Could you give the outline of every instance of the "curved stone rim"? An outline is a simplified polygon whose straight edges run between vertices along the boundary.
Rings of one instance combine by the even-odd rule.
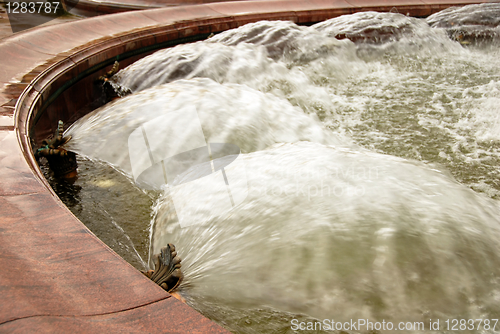
[[[59,200],[43,176],[33,156],[29,132],[36,120],[37,112],[55,96],[68,80],[102,71],[119,56],[131,52],[144,50],[158,44],[199,38],[213,32],[218,32],[260,20],[290,20],[300,24],[316,22],[344,14],[368,10],[389,11],[394,8],[414,16],[426,16],[453,5],[463,5],[490,1],[388,0],[335,0],[228,2],[130,12],[96,17],[64,24],[34,29],[0,41],[0,63],[7,65],[0,70],[0,144],[0,237],[4,235],[1,253],[12,254],[0,257],[0,265],[13,269],[0,278],[0,287],[5,291],[1,307],[0,328],[31,328],[36,325],[50,328],[68,328],[77,324],[86,330],[109,328],[147,328],[147,332],[157,329],[185,332],[192,331],[198,332],[223,333],[223,329],[174,299],[132,267],[93,235]]]

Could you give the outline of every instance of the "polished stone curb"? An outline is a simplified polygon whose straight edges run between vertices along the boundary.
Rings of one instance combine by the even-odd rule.
[[[316,22],[344,14],[368,10],[389,11],[395,7],[399,12],[415,16],[426,16],[455,4],[462,5],[481,2],[462,1],[400,0],[396,1],[368,0],[323,0],[293,1],[260,1],[215,3],[182,7],[155,9],[100,16],[58,25],[42,27],[21,33],[0,41],[0,299],[0,332],[74,332],[223,333],[227,331],[175,299],[128,264],[90,232],[58,199],[39,170],[33,156],[29,134],[34,125],[41,126],[46,122],[47,134],[56,124],[57,117],[67,118],[71,116],[60,112],[48,116],[42,112],[57,91],[66,89],[64,83],[76,77],[110,69],[101,64],[109,64],[120,55],[154,45],[218,32],[260,20],[290,20],[300,24]],[[74,91],[65,98],[64,106],[81,105],[85,102],[85,94]]]
[[[204,4],[218,2],[229,2],[232,0],[135,0],[120,0],[112,1],[78,0],[71,12],[77,14],[87,16],[92,16],[129,11],[140,10],[146,8],[155,8],[168,7],[182,5],[189,5]],[[389,11],[387,7],[405,10],[409,8],[417,6],[421,9],[441,10],[456,5],[464,5],[482,2],[480,1],[469,1],[459,0],[455,1],[431,0],[412,1],[404,0],[381,0],[377,1],[365,0],[345,0],[339,2],[355,11],[364,11],[368,10],[383,11]],[[322,4],[334,9],[339,1],[321,1]],[[259,2],[259,0],[234,0],[249,2],[255,1]],[[276,2],[280,1],[284,4],[288,0],[273,0]],[[312,3],[315,1],[301,1],[304,2]],[[64,0],[71,2],[74,0]],[[331,2],[331,6],[327,5]]]
[[[129,11],[179,6],[194,5],[219,2],[240,1],[254,1],[252,0],[149,0],[145,1],[141,0],[120,0],[112,1],[114,0],[104,1],[82,0],[75,1],[73,0],[63,0],[66,4],[70,5],[71,13],[88,17],[106,14],[117,13]]]

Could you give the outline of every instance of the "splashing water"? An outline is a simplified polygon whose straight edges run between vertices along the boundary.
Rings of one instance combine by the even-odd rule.
[[[286,101],[241,85],[222,85],[207,79],[194,79],[192,80],[182,80],[166,85],[156,87],[122,99],[95,111],[85,116],[68,129],[67,134],[72,136],[72,140],[68,143],[67,148],[78,153],[105,161],[120,167],[123,171],[131,173],[129,153],[126,144],[131,133],[145,123],[165,114],[173,113],[184,108],[187,101],[196,108],[206,142],[235,143],[244,153],[263,149],[275,143],[306,140],[329,144],[341,144],[341,139],[337,135],[325,130],[324,126],[315,118],[306,115]],[[157,142],[165,142],[165,137],[169,134],[157,133],[149,140]],[[184,128],[183,120],[179,118],[172,121],[178,123],[178,127]],[[185,142],[180,140],[169,144],[183,146]],[[185,133],[182,138],[190,139],[193,135]],[[89,133],[93,135],[93,140],[88,140]]]
[[[301,142],[296,144],[285,144],[245,156],[246,174],[250,196],[241,206],[219,217],[207,219],[187,228],[182,228],[177,221],[170,196],[190,196],[173,189],[159,200],[156,212],[152,249],[157,250],[168,241],[174,242],[181,252],[190,293],[219,299],[240,307],[256,308],[267,305],[290,312],[303,313],[321,319],[333,317],[343,321],[358,318],[423,321],[427,318],[451,318],[459,314],[467,318],[473,318],[486,313],[492,316],[500,311],[499,292],[500,237],[499,212],[497,204],[456,183],[440,172],[390,156]],[[215,184],[207,181],[206,188],[214,188]]]
[[[500,6],[496,3],[486,3],[478,5],[472,5],[461,7],[451,7],[428,17],[426,22],[433,27],[445,28],[449,36],[463,44],[478,44],[484,46],[492,45],[497,47],[500,40]]]
[[[238,333],[291,332],[290,319],[369,319],[373,321],[423,321],[427,326],[429,319],[496,319],[500,313],[500,234],[498,196],[500,189],[500,145],[498,109],[500,98],[500,55],[495,41],[464,48],[438,21],[448,20],[445,13],[424,20],[393,13],[366,13],[343,16],[305,28],[289,22],[258,22],[216,35],[208,40],[160,51],[120,71],[112,80],[116,90],[129,95],[94,112],[75,123],[68,131],[73,137],[67,148],[87,156],[105,161],[126,173],[131,171],[126,139],[136,128],[159,116],[177,112],[189,104],[197,109],[206,143],[231,143],[240,147],[245,168],[227,167],[228,171],[247,181],[248,197],[237,207],[219,216],[206,216],[187,228],[180,226],[172,198],[190,201],[191,195],[171,186],[154,196],[151,255],[170,241],[177,246],[186,278],[181,290],[192,306]],[[209,180],[199,186],[206,194],[218,186]],[[473,12],[498,8],[498,4],[467,8]],[[249,326],[240,323],[249,313],[255,323]],[[216,192],[208,200],[222,200]],[[154,139],[162,143],[162,133]],[[278,328],[268,323],[280,322]]]

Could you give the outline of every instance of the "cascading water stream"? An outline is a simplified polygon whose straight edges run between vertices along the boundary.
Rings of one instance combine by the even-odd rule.
[[[393,13],[362,13],[340,17],[305,28],[289,22],[259,22],[217,35],[207,40],[156,52],[121,71],[112,79],[115,89],[125,96],[80,119],[66,132],[74,137],[66,147],[84,156],[107,162],[132,180],[132,165],[129,138],[133,132],[171,114],[170,127],[186,129],[173,141],[168,130],[157,132],[148,140],[180,150],[194,140],[198,128],[186,126],[182,117],[187,107],[194,108],[206,143],[231,143],[241,148],[241,164],[224,167],[229,180],[245,180],[248,194],[242,202],[222,214],[211,215],[201,203],[196,221],[186,226],[179,221],[174,203],[193,201],[193,194],[171,184],[148,194],[153,201],[150,246],[152,255],[167,243],[174,243],[183,261],[185,280],[180,289],[190,305],[238,333],[288,332],[291,318],[387,321],[423,321],[428,331],[429,319],[497,319],[500,314],[500,211],[497,200],[500,189],[500,145],[498,107],[500,100],[500,53],[492,28],[478,36],[489,41],[473,45],[448,38],[453,35],[442,22],[459,15],[450,10],[424,20]],[[207,202],[223,202],[225,186],[209,178],[199,184],[199,191],[207,194]],[[498,7],[466,6],[471,14]],[[484,26],[484,22],[473,27],[477,32]],[[135,203],[126,203],[132,211]],[[149,227],[149,221],[137,223]]]

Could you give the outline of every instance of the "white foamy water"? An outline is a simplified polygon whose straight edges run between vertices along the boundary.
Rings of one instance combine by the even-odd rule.
[[[425,20],[432,26],[447,27],[453,25],[463,26],[470,25],[494,27],[500,25],[500,7],[498,1],[491,1],[490,3],[486,3],[475,5],[470,5],[461,7],[453,6],[430,16]]]
[[[497,203],[457,183],[447,176],[424,165],[385,155],[304,142],[293,144],[281,144],[266,150],[244,155],[246,171],[240,169],[239,177],[248,179],[249,196],[241,205],[224,215],[199,221],[193,226],[182,228],[177,220],[170,196],[191,196],[174,188],[159,200],[156,210],[152,247],[155,253],[167,242],[173,242],[179,250],[186,278],[186,293],[197,295],[200,300],[215,298],[221,303],[243,309],[257,309],[268,305],[287,312],[302,313],[320,319],[333,317],[338,321],[366,318],[376,321],[426,321],[430,318],[452,318],[459,315],[464,318],[491,317],[500,312],[500,243],[500,213]],[[215,183],[207,181],[203,186],[209,189],[216,187]]]
[[[356,71],[358,66],[364,67],[360,61],[355,67],[343,67],[344,61],[356,58],[354,45],[349,40],[339,41],[334,38],[329,38],[311,28],[297,26],[290,22],[274,22],[262,21],[222,33],[203,42],[181,45],[168,49],[159,51],[122,70],[110,81],[120,95],[136,92],[176,80],[200,77],[209,78],[220,83],[236,83],[265,92],[270,92],[279,97],[286,98],[295,105],[300,106],[306,113],[315,113],[328,114],[334,117],[334,111],[327,90],[314,84],[313,79],[305,75],[298,65],[319,58],[323,55],[334,55],[339,61],[334,67],[337,77],[346,76]]]
[[[121,70],[112,80],[116,87],[124,92],[136,92],[165,83],[181,79],[189,79],[199,77],[209,78],[217,82],[228,82],[241,83],[246,82],[248,86],[258,85],[258,81],[264,79],[264,73],[281,72],[286,71],[282,65],[272,62],[268,57],[265,49],[246,44],[233,47],[229,47],[219,43],[209,43],[199,42],[197,43],[180,45],[176,47],[159,51],[138,61],[125,69]]]
[[[132,172],[128,147],[128,139],[132,132],[147,122],[168,114],[182,111],[187,103],[195,108],[206,143],[228,143],[237,145],[243,153],[264,149],[275,143],[301,141],[305,140],[328,144],[340,144],[342,139],[329,131],[315,118],[304,114],[298,108],[291,105],[288,101],[239,85],[222,85],[208,79],[195,79],[181,81],[153,88],[119,100],[93,112],[80,119],[69,128],[66,134],[72,136],[72,140],[65,146],[69,149],[83,155],[109,162],[127,173]],[[170,134],[157,131],[149,141],[157,143],[165,142]],[[189,141],[192,136],[187,132],[174,143],[168,144],[184,146],[183,140]],[[185,128],[184,119],[180,118],[172,120],[179,123],[177,127]],[[185,130],[194,131],[193,127]],[[175,124],[169,125],[175,129]]]
[[[241,204],[219,216],[202,215],[187,227],[180,227],[172,198],[188,203],[193,197],[181,189],[167,186],[152,210],[151,255],[170,242],[175,244],[182,258],[186,278],[181,291],[192,306],[238,333],[271,333],[269,323],[288,321],[277,327],[287,333],[290,318],[302,313],[306,317],[344,320],[364,318],[374,321],[424,321],[427,327],[428,319],[496,319],[500,313],[500,242],[498,197],[500,189],[500,120],[500,54],[494,43],[464,43],[438,22],[449,20],[447,15],[427,20],[412,18],[400,14],[367,12],[340,17],[305,28],[289,22],[258,22],[216,35],[206,41],[183,45],[155,53],[120,71],[112,82],[119,92],[132,94],[103,107],[75,123],[68,132],[73,138],[67,148],[90,157],[103,160],[130,174],[127,138],[134,130],[157,117],[182,111],[187,105],[196,108],[206,143],[232,143],[241,148],[245,168],[226,166],[229,176],[247,180],[248,196]],[[220,201],[221,192],[210,192],[222,186],[208,179],[198,187],[210,201]],[[168,144],[180,147],[190,141],[191,133],[187,130],[180,141]],[[249,326],[240,322],[248,313],[256,323]],[[165,137],[160,132],[154,139],[161,143]],[[479,6],[468,10],[477,14]]]

